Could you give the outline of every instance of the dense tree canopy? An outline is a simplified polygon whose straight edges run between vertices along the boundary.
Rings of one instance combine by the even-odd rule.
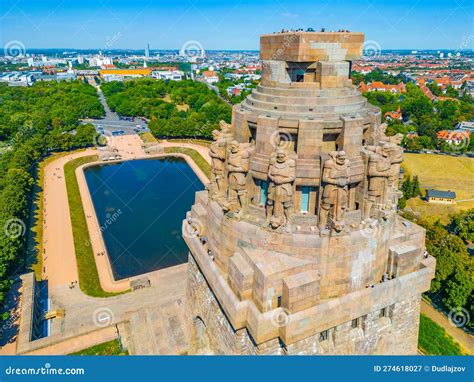
[[[472,318],[474,315],[474,298],[473,294],[474,286],[474,259],[470,257],[465,244],[460,236],[458,232],[450,233],[440,222],[430,223],[423,220],[419,220],[416,222],[426,229],[426,247],[429,253],[436,258],[436,272],[429,293],[432,297],[440,301],[449,310],[453,309],[457,311],[464,308]],[[468,219],[469,211],[467,212],[461,212],[457,215],[452,217],[451,227],[454,221],[462,221]],[[416,221],[415,217],[406,213],[406,217]],[[468,325],[473,326],[472,320]],[[472,235],[472,226],[470,229]]]
[[[101,87],[107,99],[108,105],[120,115],[133,116],[142,116],[150,119],[148,126],[156,137],[195,137],[210,138],[212,130],[218,127],[220,119],[230,123],[231,113],[231,108],[203,83],[187,80],[175,82],[170,81],[143,79],[124,82],[110,82],[102,85]],[[178,109],[178,105],[183,106]]]
[[[103,116],[104,110],[93,87],[82,82],[38,83],[31,87],[9,87],[0,83],[0,228],[0,308],[2,305],[14,274],[21,269],[25,255],[25,230],[28,217],[34,173],[37,161],[49,152],[56,150],[64,150],[92,145],[95,134],[94,126],[79,124],[79,118]]]

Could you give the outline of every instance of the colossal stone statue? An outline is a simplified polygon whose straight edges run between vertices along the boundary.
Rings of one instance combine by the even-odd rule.
[[[245,197],[247,192],[246,187],[246,176],[249,170],[249,151],[236,141],[232,141],[229,145],[229,149],[227,159],[228,183],[228,189],[227,202],[224,207],[225,210],[239,214],[245,204]]]
[[[390,161],[390,173],[388,181],[389,188],[392,193],[398,193],[401,163],[403,162],[403,148],[398,145],[399,144],[393,143],[384,143],[385,148],[388,152],[388,156]],[[398,199],[391,202],[397,203]]]
[[[213,130],[212,134],[214,142],[213,142],[209,151],[209,155],[211,158],[211,167],[210,186],[210,190],[209,188],[211,198],[217,199],[225,194],[225,171],[226,149],[226,141],[224,138],[223,132],[218,130]]]
[[[365,204],[363,217],[365,221],[370,218],[372,208],[374,204],[380,208],[386,209],[388,200],[388,182],[391,172],[391,163],[389,157],[389,148],[385,145],[380,146],[368,146],[366,152],[368,156],[368,167],[367,171],[368,181],[368,187]]]
[[[348,160],[344,151],[334,151],[329,153],[330,158],[325,161],[322,174],[323,190],[321,207],[319,217],[319,225],[320,229],[324,229],[328,227],[328,221],[330,217],[332,221],[332,226],[336,231],[340,231],[345,227],[344,218],[348,203],[348,190],[350,161]]]
[[[270,181],[268,190],[267,211],[267,218],[271,227],[274,229],[286,225],[293,212],[293,183],[296,175],[296,163],[294,159],[290,158],[288,152],[282,148],[277,148],[275,155],[271,156],[268,177]]]

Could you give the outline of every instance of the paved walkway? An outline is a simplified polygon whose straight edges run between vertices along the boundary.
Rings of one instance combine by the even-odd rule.
[[[78,280],[77,266],[75,252],[66,186],[64,174],[64,165],[68,162],[77,158],[96,154],[96,150],[89,149],[84,151],[61,157],[46,166],[44,172],[44,197],[43,244],[43,262],[42,279],[47,279],[50,287],[68,284],[74,281]]]
[[[135,345],[130,351],[134,354],[175,354],[174,351],[186,349],[188,342],[188,331],[182,320],[184,309],[170,309],[169,306],[175,307],[185,300],[187,263],[153,272],[145,275],[150,279],[151,287],[108,298],[94,298],[83,294],[78,287],[71,289],[66,285],[58,286],[51,288],[49,293],[52,309],[62,308],[65,312],[65,316],[61,318],[53,318],[52,323],[52,332],[50,336],[31,343],[29,354],[67,354],[115,338],[115,324],[121,324],[128,327],[127,342]],[[159,329],[170,327],[169,320],[177,324],[177,330],[164,330]],[[146,313],[149,318],[145,324],[140,318]],[[157,346],[147,346],[147,342],[154,341]],[[161,336],[153,337],[152,332],[160,332]]]
[[[424,300],[422,300],[421,308],[421,312],[425,315],[444,328],[449,335],[453,337],[455,341],[459,343],[469,354],[474,354],[474,340],[472,336],[471,336],[461,329],[453,325],[446,316],[439,312],[434,307]]]

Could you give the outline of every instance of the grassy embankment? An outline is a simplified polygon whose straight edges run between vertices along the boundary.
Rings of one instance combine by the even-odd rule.
[[[80,166],[87,163],[93,162],[98,160],[98,155],[93,155],[75,159],[67,163],[64,167],[70,213],[73,232],[75,250],[79,276],[79,282],[81,290],[87,295],[95,297],[107,297],[116,295],[121,293],[112,293],[106,292],[101,288],[92,247],[90,244],[90,238],[77,180],[75,174],[75,170]]]
[[[144,143],[154,143],[159,141],[153,136],[153,135],[151,132],[146,132],[138,134]]]
[[[180,153],[189,156],[203,172],[207,178],[210,178],[211,170],[211,165],[195,150],[189,148],[179,147],[165,147],[165,153],[169,154],[176,153]]]
[[[169,139],[166,141],[173,143],[184,143],[195,144],[210,148],[210,147],[212,143],[213,142],[201,139],[190,139],[192,138],[186,139],[175,139],[171,138],[173,139]]]
[[[453,340],[451,336],[447,334],[445,330],[439,325],[426,316],[421,313],[420,319],[419,338],[418,347],[425,355],[464,355],[459,344]]]
[[[449,190],[456,192],[456,204],[452,205],[429,203],[419,198],[410,199],[406,206],[420,213],[422,218],[429,220],[436,220],[440,219],[442,223],[448,223],[450,215],[466,209],[474,208],[474,159],[465,157],[456,157],[444,155],[428,154],[413,154],[407,153],[404,160],[403,167],[408,175],[419,177],[422,188],[430,189]]]
[[[69,354],[70,355],[88,356],[115,355],[127,355],[129,354],[127,350],[121,350],[119,340],[113,340],[111,341],[100,344],[84,349],[80,351]]]

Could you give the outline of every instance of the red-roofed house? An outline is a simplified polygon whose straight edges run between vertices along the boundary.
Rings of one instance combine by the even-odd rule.
[[[396,111],[386,112],[384,115],[384,117],[388,120],[402,120],[402,113],[399,106]]]
[[[202,73],[202,76],[205,81],[210,84],[215,83],[219,81],[219,78],[216,72],[214,71],[207,70]]]
[[[437,133],[437,138],[441,140],[443,140],[449,144],[459,145],[460,144],[469,140],[470,138],[471,133],[470,131],[462,130],[442,130]]]
[[[367,84],[367,85],[363,82],[360,83],[358,88],[360,92],[375,91],[387,91],[393,93],[405,93],[406,89],[405,84],[401,82],[397,85],[395,85],[385,84],[379,81],[374,81],[374,82]]]

